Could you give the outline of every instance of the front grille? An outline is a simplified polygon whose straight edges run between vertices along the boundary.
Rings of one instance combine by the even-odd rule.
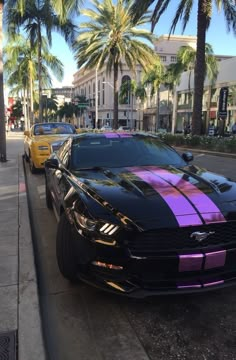
[[[128,247],[132,255],[139,256],[150,256],[163,251],[174,251],[204,248],[220,245],[226,246],[224,245],[236,244],[236,221],[221,223],[189,227],[162,229],[140,233],[138,233],[129,238],[128,243]],[[205,232],[215,232],[206,239],[200,242],[195,239],[190,237],[191,234],[196,231]]]

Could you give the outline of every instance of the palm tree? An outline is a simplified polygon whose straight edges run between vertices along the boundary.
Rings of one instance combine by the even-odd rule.
[[[33,107],[35,83],[37,79],[37,69],[38,65],[37,48],[30,47],[30,41],[24,38],[23,35],[18,35],[8,41],[8,43],[4,49],[6,59],[5,64],[5,70],[8,76],[8,83],[11,87],[15,85],[22,86],[25,94],[30,94],[27,97],[29,101],[24,100],[24,103],[29,103],[30,115],[30,119],[32,124],[34,107]],[[42,85],[47,89],[51,84],[51,79],[49,69],[59,81],[63,76],[63,64],[53,55],[49,51],[49,47],[46,39],[43,36],[42,41]],[[26,125],[27,128],[30,127]]]
[[[104,0],[101,2],[97,0],[92,0],[93,9],[88,9],[81,12],[83,15],[87,16],[89,20],[80,24],[80,29],[78,38],[74,45],[75,55],[79,68],[83,66],[86,69],[94,69],[99,70],[106,66],[106,70],[110,75],[113,71],[114,89],[114,129],[118,128],[118,73],[120,68],[122,71],[122,63],[125,62],[129,69],[135,73],[138,63],[144,70],[147,66],[152,64],[156,56],[154,50],[146,43],[140,40],[147,40],[152,42],[153,36],[148,30],[140,29],[140,25],[146,23],[149,18],[144,14],[134,21],[131,15],[131,9],[132,1],[126,3],[122,0],[117,0],[116,4],[113,4],[112,0]]]
[[[144,86],[149,86],[151,87],[150,92],[151,97],[152,97],[156,94],[157,101],[156,104],[156,115],[155,128],[156,132],[159,126],[159,97],[160,85],[164,82],[165,76],[165,68],[162,64],[160,60],[160,59],[157,60],[155,64],[148,68],[148,71],[144,74],[143,78],[143,82]]]
[[[34,47],[37,45],[38,61],[38,76],[39,98],[39,120],[42,121],[42,104],[41,100],[42,90],[42,45],[42,32],[44,28],[50,47],[52,42],[52,32],[55,31],[59,33],[64,37],[68,44],[73,44],[75,33],[75,25],[68,19],[64,17],[62,22],[61,17],[57,16],[50,0],[26,0],[22,9],[17,6],[11,8],[8,6],[7,18],[8,26],[8,31],[12,36],[22,28],[29,35],[31,46]],[[53,1],[55,6],[59,4],[59,2]],[[67,9],[64,5],[63,10]],[[65,11],[62,12],[64,15]]]
[[[6,162],[7,160],[6,147],[6,141],[5,120],[5,112],[4,95],[4,91],[3,72],[3,30],[2,32],[3,26],[3,13],[5,0],[0,0],[0,162]],[[18,1],[18,7],[21,8],[23,2],[24,4],[25,0],[8,0],[9,6],[10,8],[16,4]]]
[[[214,2],[219,12],[223,7],[223,11],[226,22],[227,29],[228,31],[232,30],[236,35],[236,11],[235,2],[231,0],[197,0],[198,7],[197,14],[197,49],[196,60],[194,68],[194,99],[193,110],[192,129],[192,133],[199,135],[201,131],[202,104],[204,83],[205,71],[205,53],[206,33],[210,25],[213,8],[213,4]],[[161,16],[165,11],[170,3],[170,0],[142,0],[142,2],[134,0],[133,11],[135,14],[135,18],[139,18],[141,13],[143,13],[155,2],[155,6],[152,15],[152,31],[153,31]],[[183,27],[183,33],[189,20],[194,0],[180,0],[178,6],[177,11],[173,19],[170,29],[170,34],[174,33],[177,23],[182,19]]]
[[[192,72],[194,69],[196,61],[196,51],[193,47],[189,46],[181,46],[177,53],[177,63],[181,64],[183,69],[181,72],[185,71],[189,71],[189,74],[188,87],[190,91],[191,76]],[[218,74],[218,63],[216,58],[214,55],[212,46],[206,42],[205,47],[205,77],[208,76],[209,80],[213,81],[213,83],[216,79]],[[181,71],[181,66],[179,68]]]
[[[188,92],[189,98],[191,95],[191,76],[195,66],[196,60],[196,51],[193,47],[189,46],[182,46],[177,53],[177,63],[172,66],[176,66],[176,72],[179,71],[178,77],[184,71],[188,71]],[[214,83],[217,77],[218,73],[218,63],[216,58],[214,55],[213,49],[210,44],[206,43],[205,46],[205,67],[204,80],[207,76],[212,85]],[[190,120],[187,121],[190,122]]]
[[[3,44],[2,40],[3,32],[2,33],[3,17],[4,4],[6,1],[0,0],[0,161],[3,162],[7,161],[6,148],[5,116],[4,92],[3,77],[3,63],[2,52]],[[68,16],[72,15],[75,13],[77,13],[80,7],[84,0],[51,0],[50,3],[52,7],[55,11],[58,16],[59,22],[63,24],[66,28]],[[8,16],[10,14],[16,5],[17,11],[22,17],[23,15],[27,4],[29,4],[29,0],[7,0],[6,19]],[[42,2],[39,0],[37,3],[41,5]],[[39,85],[39,92],[41,91],[40,84]],[[48,16],[50,19],[50,15],[48,12]],[[48,33],[50,35],[50,27]],[[40,58],[40,50],[39,52],[39,60]],[[40,65],[39,67],[39,73],[40,71]],[[66,33],[69,35],[69,32]]]
[[[121,85],[119,93],[119,100],[121,104],[126,104],[130,103],[131,105],[131,127],[134,127],[133,120],[133,102],[134,98],[139,99],[142,103],[147,96],[146,89],[144,85],[140,82],[141,83],[138,83],[134,80],[127,80],[129,81],[124,81]]]
[[[0,1],[0,160],[1,162],[5,162],[7,161],[6,150],[6,141],[5,120],[5,113],[4,94],[3,71],[3,57],[2,53],[3,45],[3,35],[2,31],[3,21],[3,12],[4,0]]]

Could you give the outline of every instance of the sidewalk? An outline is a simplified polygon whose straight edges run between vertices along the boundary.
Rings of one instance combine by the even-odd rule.
[[[22,157],[23,153],[23,132],[9,132],[7,135],[7,157],[8,161],[5,163],[0,163],[0,267],[0,359],[19,360],[45,360],[45,355],[41,326],[36,273],[34,259],[28,209],[24,172]]]

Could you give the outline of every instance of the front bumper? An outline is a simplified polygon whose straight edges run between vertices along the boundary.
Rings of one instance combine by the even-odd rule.
[[[132,297],[144,297],[163,294],[177,294],[203,292],[231,285],[236,284],[236,246],[228,245],[223,247],[219,246],[213,246],[190,251],[177,251],[179,252],[162,251],[154,256],[133,256],[129,248],[111,247],[99,244],[89,243],[87,254],[90,253],[89,259],[90,259],[86,272],[79,272],[78,276],[83,280],[91,284],[108,291]]]

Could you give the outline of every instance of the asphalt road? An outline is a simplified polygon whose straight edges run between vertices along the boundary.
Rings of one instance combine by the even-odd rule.
[[[56,220],[53,213],[47,209],[45,204],[44,173],[33,175],[29,173],[28,164],[26,170],[30,203],[30,207],[33,235],[37,258],[37,265],[40,283],[40,293],[45,337],[50,360],[144,360],[148,359],[155,360],[236,360],[236,287],[229,288],[207,293],[195,295],[163,296],[142,300],[135,300],[109,294],[82,283],[74,284],[69,283],[61,276],[57,267],[55,252]],[[236,179],[236,159],[225,158],[199,154],[195,154],[195,164]]]

